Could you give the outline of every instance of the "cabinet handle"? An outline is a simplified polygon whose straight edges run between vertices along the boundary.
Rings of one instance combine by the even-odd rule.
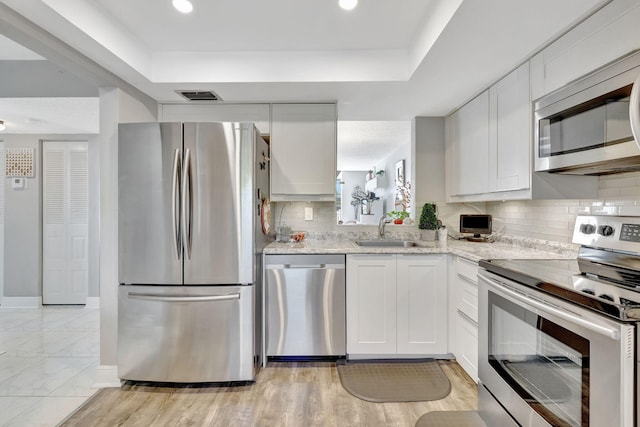
[[[176,296],[168,295],[148,294],[132,292],[128,293],[129,298],[134,299],[153,301],[170,302],[195,302],[218,301],[222,301],[240,299],[240,293],[229,294],[225,295],[215,295],[193,296]]]
[[[478,325],[478,323],[468,315],[459,309],[457,309],[457,313],[462,317],[463,317],[468,321],[473,324],[477,327]]]

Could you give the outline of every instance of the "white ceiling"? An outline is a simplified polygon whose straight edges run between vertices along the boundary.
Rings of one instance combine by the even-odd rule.
[[[601,0],[361,0],[354,11],[342,11],[334,0],[193,0],[194,13],[183,15],[174,10],[168,0],[0,0],[0,12],[18,13],[96,63],[158,101],[184,101],[174,91],[184,89],[213,90],[226,101],[244,102],[311,101],[337,101],[339,121],[362,122],[408,123],[414,116],[442,116],[449,113],[608,1]],[[35,31],[15,19],[0,18],[0,32],[10,37],[18,35],[22,44],[45,58],[55,59],[55,48],[42,43]],[[0,40],[0,60],[32,59],[10,49]],[[375,127],[362,125],[365,133]]]

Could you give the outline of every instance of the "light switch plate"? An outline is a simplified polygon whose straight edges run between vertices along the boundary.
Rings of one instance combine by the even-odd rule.
[[[11,188],[15,190],[20,190],[25,189],[26,185],[26,179],[23,177],[11,177],[12,185],[11,183]]]
[[[304,219],[308,221],[314,220],[313,219],[313,208],[311,207],[305,207]]]

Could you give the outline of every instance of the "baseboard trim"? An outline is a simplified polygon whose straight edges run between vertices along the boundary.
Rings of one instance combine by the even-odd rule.
[[[6,296],[2,298],[0,305],[3,308],[42,308],[42,297],[6,297]]]
[[[86,308],[100,308],[100,297],[87,297],[86,302]]]
[[[100,365],[96,368],[95,377],[95,381],[92,387],[97,388],[118,388],[121,386],[121,382],[118,376],[118,372],[117,365]]]

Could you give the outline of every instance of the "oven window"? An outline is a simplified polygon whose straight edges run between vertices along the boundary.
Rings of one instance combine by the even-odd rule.
[[[589,341],[564,328],[489,291],[489,342],[488,351],[489,363],[510,386],[539,414],[553,426],[589,426]]]

